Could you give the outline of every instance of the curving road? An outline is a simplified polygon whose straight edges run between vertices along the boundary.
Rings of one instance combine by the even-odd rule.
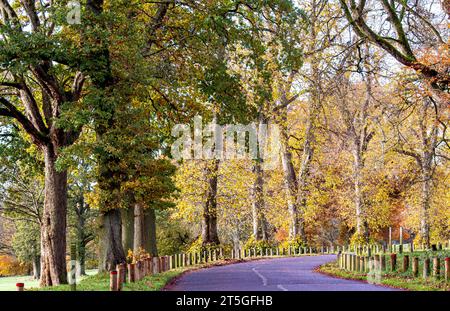
[[[366,283],[358,281],[340,279],[321,274],[313,271],[316,267],[325,263],[335,260],[336,255],[325,255],[321,256],[310,256],[272,259],[266,259],[221,266],[198,270],[186,273],[165,290],[178,291],[392,291],[396,289]]]

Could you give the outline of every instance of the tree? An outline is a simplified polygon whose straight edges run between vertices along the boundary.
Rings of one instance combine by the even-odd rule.
[[[340,0],[341,7],[347,19],[358,36],[371,42],[386,51],[400,63],[416,71],[423,81],[429,84],[438,102],[443,105],[448,102],[448,87],[450,76],[446,70],[445,66],[441,67],[439,63],[429,63],[422,56],[424,45],[431,47],[425,52],[435,54],[447,50],[444,32],[444,28],[440,28],[438,24],[441,19],[445,19],[446,12],[438,5],[432,2],[428,3],[403,1],[397,0],[393,1],[383,0],[374,2],[374,7],[369,8],[366,0],[354,1]],[[377,15],[375,24],[371,23],[369,19]],[[380,27],[375,25],[383,20],[387,22]]]
[[[3,14],[1,31],[2,35],[0,60],[2,73],[0,100],[0,115],[7,117],[20,126],[34,144],[43,153],[45,166],[45,193],[41,239],[42,264],[41,269],[41,285],[59,285],[67,282],[65,258],[66,239],[67,185],[67,170],[57,170],[56,165],[61,148],[74,144],[80,133],[79,127],[63,128],[58,123],[63,109],[77,103],[80,98],[85,78],[77,66],[73,66],[70,39],[60,35],[59,26],[65,26],[43,7],[37,7],[34,2],[26,1],[17,6],[12,6],[8,0],[0,1],[0,7]],[[55,8],[57,16],[61,11]]]

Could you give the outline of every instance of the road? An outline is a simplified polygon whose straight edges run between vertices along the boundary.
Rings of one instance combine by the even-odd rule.
[[[316,267],[325,263],[335,260],[336,255],[325,255],[321,256],[310,256],[272,259],[265,259],[203,269],[189,272],[183,275],[165,290],[178,291],[391,291],[396,289],[365,283],[360,281],[346,280],[336,278],[321,274],[313,271]]]

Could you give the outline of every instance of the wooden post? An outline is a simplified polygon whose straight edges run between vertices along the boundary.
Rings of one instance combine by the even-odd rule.
[[[126,283],[127,275],[127,267],[126,263],[122,263],[120,266],[122,270],[121,281],[122,283]]]
[[[394,253],[390,255],[391,257],[391,271],[396,271],[396,265],[397,257],[395,253]]]
[[[359,264],[359,272],[364,272],[364,258],[365,257],[361,256],[359,258],[360,263]]]
[[[117,285],[117,271],[111,271],[110,274],[110,291],[116,291],[118,290]]]
[[[450,257],[446,257],[445,260],[445,280],[447,283],[450,282]]]
[[[134,263],[130,263],[129,265],[128,263],[128,274],[129,282],[131,283],[135,282],[135,265]]]
[[[438,257],[434,257],[433,260],[433,276],[437,279],[439,279],[440,275],[440,258]]]
[[[117,286],[117,291],[121,291],[122,290],[122,286],[123,282],[122,278],[124,275],[123,267],[122,264],[119,264],[115,267],[117,267],[117,272],[116,279],[117,283],[116,288]]]
[[[140,260],[138,260],[137,262],[136,260],[135,269],[135,280],[137,281],[141,280],[141,264],[142,264]]]
[[[403,260],[402,270],[403,272],[407,272],[409,268],[409,255],[404,255]]]
[[[430,260],[431,259],[427,258],[424,260],[423,269],[423,278],[425,279],[429,277],[430,271]]]
[[[412,272],[414,277],[417,277],[418,276],[419,264],[419,258],[417,257],[413,257],[412,264]]]
[[[379,254],[375,254],[377,255],[374,255],[374,269],[377,271],[381,271],[381,256]]]
[[[16,283],[16,290],[19,291],[24,291],[24,283]]]
[[[386,256],[383,254],[381,255],[380,256],[381,271],[386,271]]]
[[[159,266],[158,262],[159,262],[157,257],[153,257],[152,259],[153,265],[153,274],[158,274],[159,272]]]

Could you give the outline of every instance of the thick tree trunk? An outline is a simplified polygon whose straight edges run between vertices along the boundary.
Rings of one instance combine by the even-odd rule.
[[[145,227],[144,218],[144,211],[142,205],[139,203],[135,203],[134,208],[134,244],[133,248],[135,253],[137,253],[140,251],[144,250],[144,240],[145,230],[144,225]]]
[[[108,211],[102,212],[100,219],[101,223],[100,232],[100,241],[101,245],[100,249],[99,272],[107,271],[111,271],[115,269],[117,264],[124,263],[126,260],[121,241],[121,219],[120,210],[116,209],[113,209]]]
[[[156,214],[154,209],[150,208],[145,211],[144,216],[145,233],[144,240],[144,247],[147,252],[153,256],[158,256],[157,244],[156,229]]]
[[[217,226],[217,192],[218,176],[219,160],[212,160],[211,163],[207,163],[205,171],[205,175],[208,180],[208,186],[206,198],[206,201],[204,205],[202,223],[202,241],[203,245],[212,244],[221,244],[218,237]]]
[[[122,223],[122,242],[124,250],[126,253],[130,250],[134,251],[134,207],[130,207],[121,211]]]
[[[67,203],[67,171],[58,172],[55,167],[57,156],[53,145],[44,146],[45,176],[45,193],[44,206],[42,218],[41,237],[41,273],[40,286],[47,286],[58,285],[67,283],[66,257],[66,225]]]
[[[144,210],[141,204],[137,203],[136,202],[134,210],[134,246],[133,248],[135,252],[142,250],[152,255],[153,256],[157,256],[156,233],[156,217],[154,209],[150,209]]]
[[[256,159],[253,167],[253,171],[255,175],[255,179],[251,194],[252,194],[252,209],[253,235],[256,240],[263,240],[267,239],[267,234],[264,213],[264,195],[263,190],[264,184],[263,171],[261,165],[261,159]]]

